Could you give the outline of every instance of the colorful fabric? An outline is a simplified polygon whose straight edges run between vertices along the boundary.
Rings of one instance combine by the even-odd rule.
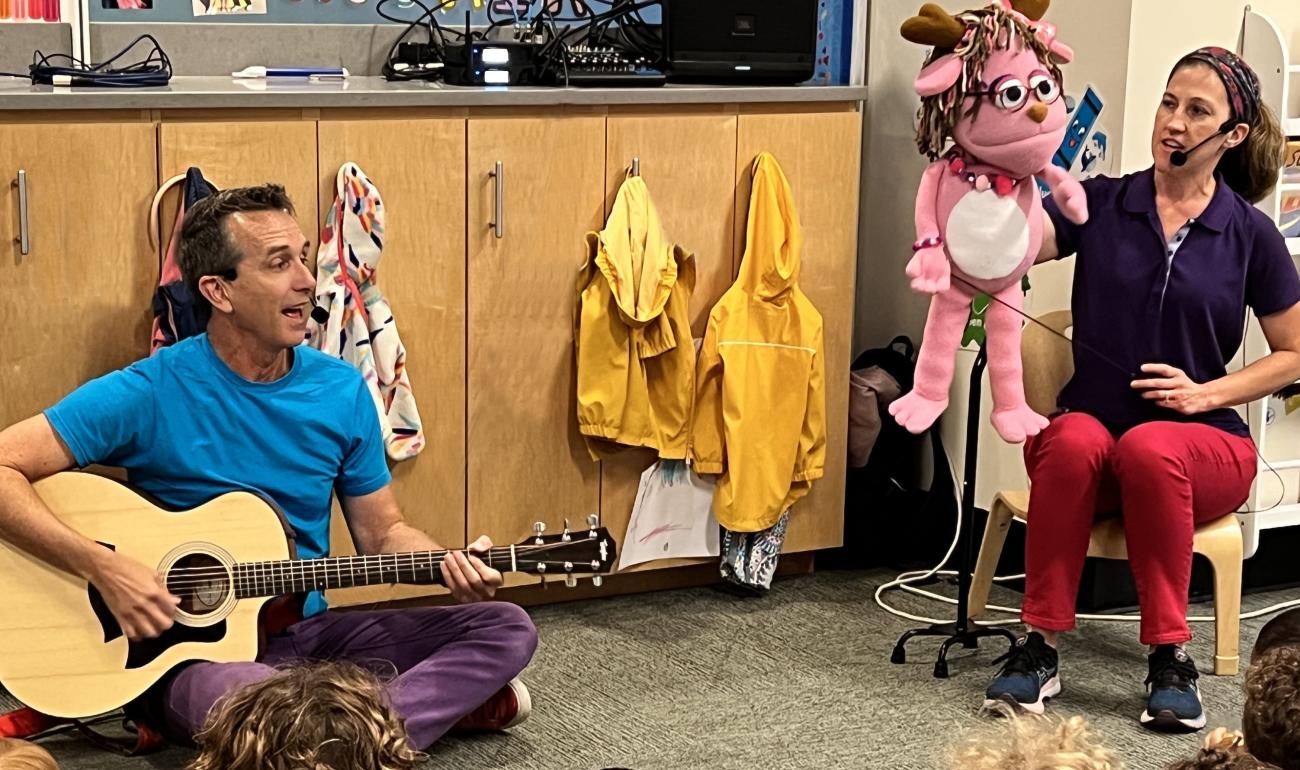
[[[354,365],[363,375],[379,415],[385,448],[390,459],[398,461],[414,457],[425,445],[421,421],[406,367],[406,353],[391,309],[374,281],[384,242],[384,207],[378,190],[355,163],[345,163],[336,176],[336,198],[321,234],[317,263],[317,303],[330,313],[325,324],[310,322],[307,339],[309,345]]]
[[[166,249],[160,253],[159,282],[152,304],[154,316],[151,333],[151,356],[162,348],[203,332],[208,319],[208,309],[205,303],[198,303],[184,282],[177,259],[183,222],[186,212],[199,201],[216,192],[216,187],[206,180],[198,168],[190,167],[185,174],[173,178],[163,185],[155,195],[151,211],[150,233],[157,232],[157,213],[159,204],[166,191],[178,183],[182,184],[174,225]]]
[[[724,579],[732,583],[749,588],[764,591],[770,588],[784,542],[790,511],[785,511],[772,528],[754,533],[743,533],[723,530],[721,573]]]

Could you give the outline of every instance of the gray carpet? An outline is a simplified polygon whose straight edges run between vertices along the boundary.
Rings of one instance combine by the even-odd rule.
[[[535,715],[510,734],[447,738],[432,750],[428,766],[463,769],[596,770],[614,765],[638,770],[696,768],[889,768],[893,770],[945,769],[944,753],[960,733],[983,723],[977,712],[994,658],[1005,649],[993,640],[978,650],[955,650],[950,680],[935,680],[931,674],[937,642],[914,641],[908,665],[890,665],[889,654],[897,635],[915,624],[883,613],[870,600],[876,586],[891,577],[882,572],[824,573],[779,581],[769,596],[746,600],[706,588],[543,607],[533,611],[543,642],[526,678],[534,697]],[[1064,714],[1084,713],[1133,770],[1155,769],[1195,751],[1197,737],[1156,735],[1139,728],[1135,719],[1143,706],[1144,653],[1132,624],[1086,623],[1062,645],[1064,693],[1052,710]],[[44,742],[66,768],[181,768],[191,754],[176,748],[145,759],[124,760],[101,753],[72,736],[57,736]],[[1241,678],[1202,677],[1202,689],[1211,725],[1240,725]],[[1191,652],[1204,671],[1212,660],[1212,624],[1197,624]],[[918,614],[946,615],[937,604],[898,595],[894,601]],[[1246,610],[1295,597],[1291,593],[1247,596]],[[1243,624],[1244,657],[1263,620]]]

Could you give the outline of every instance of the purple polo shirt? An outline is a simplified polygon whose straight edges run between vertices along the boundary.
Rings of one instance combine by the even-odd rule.
[[[1242,344],[1247,306],[1258,316],[1268,316],[1300,302],[1300,277],[1277,226],[1262,212],[1237,195],[1218,176],[1215,195],[1171,257],[1156,207],[1153,169],[1118,178],[1096,177],[1083,182],[1091,218],[1082,227],[1066,220],[1049,196],[1043,203],[1054,224],[1061,257],[1077,254],[1072,299],[1075,373],[1057,398],[1060,409],[1090,413],[1117,434],[1144,422],[1163,420],[1205,423],[1239,436],[1249,436],[1248,428],[1236,412],[1229,407],[1187,417],[1143,399],[1129,384],[1144,363],[1162,363],[1181,368],[1194,382],[1206,382],[1226,375],[1226,365]],[[1105,359],[1078,343],[1083,342],[1105,355]]]

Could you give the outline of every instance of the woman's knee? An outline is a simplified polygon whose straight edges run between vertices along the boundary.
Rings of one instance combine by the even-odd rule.
[[[1050,425],[1026,448],[1027,467],[1031,478],[1045,472],[1057,475],[1063,473],[1073,476],[1095,478],[1100,474],[1107,457],[1114,445],[1114,440],[1108,429],[1092,416],[1081,413],[1067,413],[1053,419]]]
[[[1112,462],[1116,475],[1122,480],[1129,479],[1149,482],[1154,478],[1186,476],[1181,458],[1172,451],[1168,435],[1158,423],[1147,423],[1135,427],[1124,433],[1117,442],[1112,455]]]

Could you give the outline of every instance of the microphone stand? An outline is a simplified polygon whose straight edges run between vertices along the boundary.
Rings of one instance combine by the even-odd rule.
[[[949,678],[947,656],[951,647],[957,644],[969,649],[977,648],[979,638],[1004,637],[1014,645],[1017,637],[1005,628],[972,624],[969,618],[969,597],[972,564],[974,560],[973,525],[975,506],[975,475],[979,437],[982,376],[987,360],[985,345],[981,342],[973,365],[970,377],[965,455],[963,463],[963,492],[957,550],[958,595],[957,616],[954,622],[936,624],[907,631],[898,641],[891,656],[891,663],[903,665],[906,661],[905,643],[916,637],[947,637],[940,648],[933,675],[938,678]]]

